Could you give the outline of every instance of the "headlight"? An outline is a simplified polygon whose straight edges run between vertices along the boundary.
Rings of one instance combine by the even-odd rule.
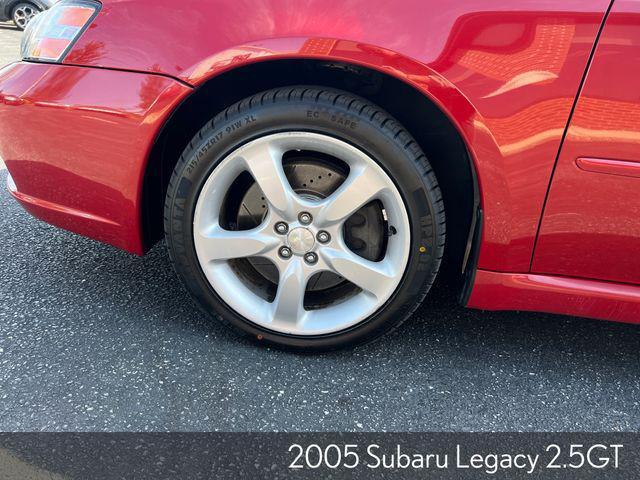
[[[82,33],[89,25],[100,9],[101,4],[91,0],[64,0],[38,15],[28,24],[21,43],[21,52],[23,60],[35,60],[55,62],[60,62]]]

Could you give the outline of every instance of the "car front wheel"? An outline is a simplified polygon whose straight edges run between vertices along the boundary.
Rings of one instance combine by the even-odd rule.
[[[17,4],[13,9],[12,14],[12,18],[14,23],[20,30],[24,30],[30,21],[41,11],[38,7],[33,4],[27,2],[23,2]]]
[[[165,208],[165,228],[172,261],[190,292],[204,309],[257,340],[295,349],[326,350],[368,342],[397,327],[416,309],[434,281],[443,254],[445,231],[444,209],[437,181],[424,154],[406,130],[382,109],[348,93],[315,87],[293,87],[269,91],[250,97],[220,113],[199,132],[182,155],[170,181]]]

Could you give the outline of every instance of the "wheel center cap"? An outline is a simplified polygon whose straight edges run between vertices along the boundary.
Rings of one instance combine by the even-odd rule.
[[[303,227],[299,227],[291,230],[287,237],[288,244],[294,254],[298,255],[302,255],[310,251],[313,247],[315,243],[315,238],[311,231]]]

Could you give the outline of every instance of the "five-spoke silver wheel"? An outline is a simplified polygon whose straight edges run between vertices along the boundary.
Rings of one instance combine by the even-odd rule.
[[[288,132],[268,135],[251,141],[226,156],[211,172],[197,198],[193,224],[194,245],[200,266],[212,288],[229,307],[258,326],[275,332],[304,336],[329,334],[347,329],[370,317],[388,301],[398,286],[406,270],[410,247],[410,223],[403,200],[394,182],[375,160],[361,150],[343,141],[327,135],[304,132]],[[293,187],[287,176],[283,160],[291,152],[312,152],[339,160],[347,167],[342,181],[327,196],[311,195]],[[357,212],[374,201],[379,206],[385,229],[380,234],[381,254],[374,260],[355,252],[346,226]],[[258,187],[264,213],[252,228],[240,229],[228,216],[229,193],[242,175],[247,171]],[[237,265],[241,259],[261,260],[274,268],[276,281],[273,294],[269,295]],[[306,300],[311,284],[317,285],[318,276],[326,272],[353,288],[332,288],[333,295],[311,305]],[[296,171],[295,163],[287,170]]]

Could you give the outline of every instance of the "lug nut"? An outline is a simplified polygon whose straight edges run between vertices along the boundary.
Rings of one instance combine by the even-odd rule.
[[[292,254],[292,250],[289,248],[284,246],[279,249],[279,254],[282,258],[287,259],[291,258]]]
[[[306,212],[303,212],[299,214],[298,218],[301,224],[307,225],[311,223],[312,221],[312,217],[310,213]]]
[[[309,252],[304,255],[305,262],[311,265],[317,263],[318,259],[317,255],[316,254],[312,252]]]
[[[289,228],[287,224],[283,222],[279,222],[277,223],[276,223],[274,228],[275,228],[276,233],[281,234],[285,234],[288,232]]]
[[[318,231],[317,238],[318,242],[325,244],[329,242],[331,238],[330,234],[328,232],[324,231],[320,231],[319,233]]]

